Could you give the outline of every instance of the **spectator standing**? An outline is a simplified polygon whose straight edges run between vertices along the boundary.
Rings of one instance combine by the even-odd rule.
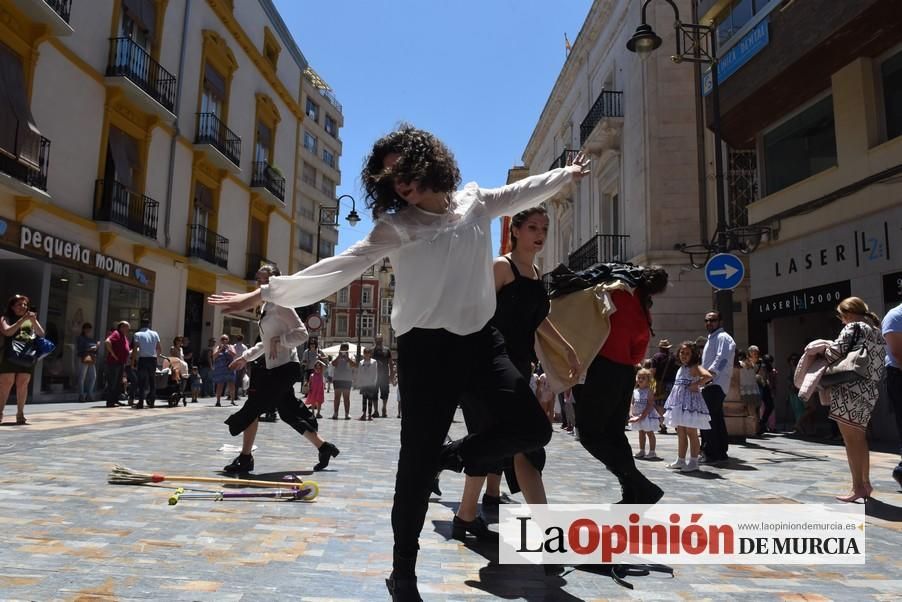
[[[38,320],[36,313],[30,309],[30,300],[27,296],[17,294],[9,299],[6,309],[0,321],[0,334],[4,336],[5,342],[0,359],[0,422],[7,402],[10,391],[15,385],[17,408],[16,425],[23,425],[27,424],[24,412],[28,391],[28,386],[35,366],[25,367],[14,365],[7,360],[8,349],[14,340],[23,340],[32,339],[37,336],[43,337],[45,333],[43,327]]]
[[[93,400],[96,377],[96,364],[100,343],[93,335],[93,326],[89,323],[83,323],[80,336],[76,339],[76,350],[79,361],[78,386],[78,402]]]
[[[377,384],[379,397],[381,398],[382,404],[381,417],[387,417],[387,401],[389,396],[390,384],[395,382],[395,370],[393,358],[391,350],[383,346],[383,337],[377,335],[372,353],[373,358],[377,363],[378,373]]]
[[[902,305],[898,305],[889,311],[882,321],[882,332],[886,345],[886,386],[889,399],[893,407],[898,433],[902,438]],[[902,486],[902,460],[893,471],[893,478]]]
[[[658,351],[653,355],[651,362],[654,375],[654,404],[659,416],[663,418],[664,410],[664,404],[672,389],[679,366],[679,362],[672,352],[672,345],[668,339],[661,339],[658,343]],[[658,430],[662,434],[668,434],[666,425],[662,419]]]
[[[334,411],[331,419],[338,420],[338,412],[342,399],[344,400],[345,420],[350,420],[350,392],[353,380],[353,371],[357,366],[356,362],[349,357],[349,343],[342,343],[338,354],[336,358],[332,363],[334,367]]]
[[[155,403],[156,388],[155,379],[157,356],[162,354],[162,349],[159,334],[150,328],[150,319],[142,318],[139,329],[134,335],[135,347],[137,351],[138,402],[133,408],[142,409],[146,400],[148,408],[153,408]]]
[[[131,347],[129,342],[130,324],[126,321],[119,321],[105,340],[106,360],[106,407],[116,407],[124,405],[120,402],[124,372],[131,359]]]
[[[213,354],[216,348],[216,338],[210,338],[206,349],[201,352],[199,367],[199,372],[203,382],[202,389],[202,395],[208,397],[213,395],[214,391],[214,385],[212,377],[213,358]]]
[[[235,379],[233,400],[237,400],[243,394],[245,394],[244,387],[244,378],[247,373],[247,367],[243,367],[234,371]],[[240,333],[235,336],[235,342],[232,346],[236,356],[240,358],[248,348],[244,343],[244,336]]]
[[[373,358],[373,350],[366,348],[363,351],[363,357],[357,369],[357,386],[359,387],[362,398],[362,413],[359,420],[370,420],[379,416],[378,401],[378,386],[379,370],[377,361]]]
[[[705,326],[708,333],[703,352],[701,365],[710,374],[712,379],[702,390],[702,395],[707,406],[710,417],[710,429],[701,431],[701,446],[705,463],[724,462],[728,460],[728,435],[723,410],[723,404],[730,385],[734,362],[735,346],[734,339],[721,327],[721,314],[717,311],[710,311],[705,316]]]
[[[221,398],[224,391],[232,405],[237,405],[234,399],[234,392],[235,380],[233,371],[228,367],[236,356],[234,349],[230,344],[230,340],[227,334],[223,334],[220,338],[219,343],[213,351],[213,373],[212,377],[215,387],[216,407],[221,407]]]

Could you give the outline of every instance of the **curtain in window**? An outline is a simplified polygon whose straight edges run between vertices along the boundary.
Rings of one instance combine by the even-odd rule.
[[[137,141],[133,138],[114,126],[110,126],[108,146],[113,162],[115,171],[113,178],[128,189],[133,189],[134,176],[140,168],[140,161]]]
[[[196,184],[194,201],[195,203],[195,207],[200,209],[207,213],[211,213],[213,210],[213,194],[211,189],[201,184]]]
[[[155,0],[122,0],[122,7],[128,18],[132,20],[138,28],[147,33],[147,37],[152,40],[154,39],[156,20],[156,5]]]
[[[204,84],[205,90],[210,92],[217,101],[217,105],[223,102],[226,97],[226,82],[224,77],[214,68],[210,64],[206,64],[204,74]]]
[[[26,90],[25,78],[21,58],[10,48],[0,42],[0,148],[19,159],[32,164],[37,167],[40,148],[40,134],[30,110]]]
[[[258,120],[256,130],[257,144],[256,152],[257,154],[256,161],[263,161],[269,163],[270,158],[269,156],[272,145],[272,130]]]

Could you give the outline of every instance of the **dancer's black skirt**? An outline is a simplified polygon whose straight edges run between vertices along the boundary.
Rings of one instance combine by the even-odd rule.
[[[308,431],[317,432],[318,424],[312,412],[294,395],[294,384],[300,380],[301,375],[300,364],[296,362],[290,362],[268,370],[262,362],[252,367],[247,399],[242,407],[225,421],[232,435],[236,436],[248,428],[261,414],[277,411],[282,420],[301,434]]]

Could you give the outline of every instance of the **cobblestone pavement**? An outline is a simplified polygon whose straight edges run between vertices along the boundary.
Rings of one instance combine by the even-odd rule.
[[[238,444],[222,423],[231,409],[214,407],[210,399],[184,407],[136,411],[126,408],[108,410],[89,403],[57,409],[45,406],[28,414],[31,425],[10,426],[14,413],[8,413],[0,433],[0,598],[14,600],[386,600],[384,580],[390,570],[392,538],[389,518],[400,424],[390,404],[388,419],[358,422],[359,395],[353,394],[351,420],[321,420],[321,433],[342,450],[327,470],[314,475],[322,490],[316,502],[182,500],[176,507],[166,504],[171,487],[107,485],[106,478],[112,465],[120,463],[143,472],[214,476],[235,454],[219,450],[223,444]],[[897,455],[871,454],[876,499],[868,503],[867,564],[860,566],[678,566],[674,577],[658,573],[628,578],[636,589],[628,590],[606,576],[583,570],[570,571],[561,578],[546,579],[540,567],[491,565],[491,552],[450,540],[450,523],[462,486],[462,478],[447,473],[442,480],[443,497],[431,504],[421,540],[419,571],[421,592],[426,600],[515,599],[536,600],[673,599],[898,600],[902,594],[902,495],[890,477]],[[755,503],[832,502],[832,495],[847,491],[847,465],[842,447],[773,436],[730,447],[735,461],[726,468],[710,468],[691,476],[665,470],[665,461],[641,463],[642,470],[667,491],[664,501],[675,503],[714,502]],[[620,498],[615,481],[571,436],[557,429],[548,450],[546,485],[552,502],[605,503]],[[273,479],[289,472],[310,479],[316,451],[281,422],[260,427],[255,475]],[[658,453],[667,461],[675,455],[676,436],[659,436]],[[463,433],[463,423],[457,422],[451,434]]]

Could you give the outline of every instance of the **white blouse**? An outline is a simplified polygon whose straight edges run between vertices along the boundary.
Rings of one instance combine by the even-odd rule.
[[[453,194],[451,204],[445,213],[435,214],[411,205],[398,212],[381,216],[368,236],[337,256],[325,259],[293,275],[270,278],[269,284],[261,287],[263,300],[289,307],[309,305],[317,302],[359,278],[361,273],[384,257],[389,257],[395,274],[395,290],[391,320],[398,337],[414,328],[445,329],[460,336],[477,332],[488,322],[495,312],[495,293],[492,269],[491,224],[493,219],[536,206],[553,196],[572,181],[572,172],[564,167],[495,189],[481,189],[473,182]]]
[[[253,346],[246,349],[241,355],[246,361],[251,362],[264,355],[266,368],[271,369],[292,362],[298,363],[297,347],[305,342],[308,337],[305,326],[296,312],[292,309],[271,303],[267,303],[263,305],[261,317],[259,321],[260,341]],[[270,340],[275,337],[279,337],[280,342],[276,358],[270,358]]]

